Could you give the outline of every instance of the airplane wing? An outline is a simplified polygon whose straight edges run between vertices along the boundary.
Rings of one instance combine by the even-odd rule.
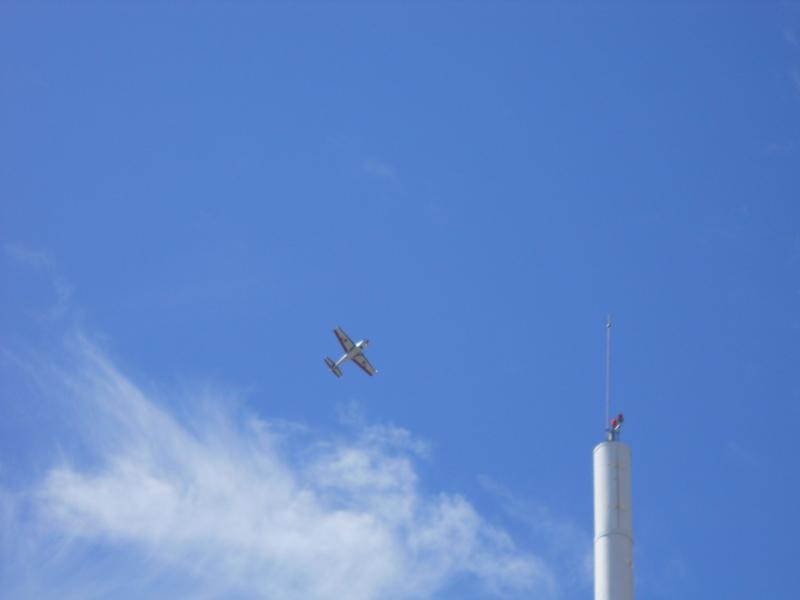
[[[377,371],[366,358],[363,353],[359,353],[352,359],[356,364],[370,376],[374,375]]]
[[[342,327],[337,327],[334,331],[334,333],[338,339],[343,348],[345,352],[349,352],[354,346],[354,344],[347,334],[340,328]]]

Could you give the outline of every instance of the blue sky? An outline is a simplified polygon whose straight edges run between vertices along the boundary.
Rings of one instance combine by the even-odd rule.
[[[0,6],[0,559],[1,587],[14,598],[591,598],[592,501],[591,450],[602,439],[605,314],[614,313],[612,408],[626,412],[625,440],[634,448],[635,583],[639,598],[793,598],[800,584],[795,563],[800,488],[795,461],[800,409],[800,5],[791,2],[549,3],[80,3],[68,5],[6,2]],[[349,364],[338,381],[324,367],[323,356],[337,356],[335,325],[372,342],[368,355],[381,373],[370,379]]]

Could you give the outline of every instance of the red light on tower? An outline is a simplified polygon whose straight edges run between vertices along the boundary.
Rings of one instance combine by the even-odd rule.
[[[610,430],[614,435],[620,431],[622,423],[624,422],[624,417],[622,413],[620,413],[614,418],[610,421]]]

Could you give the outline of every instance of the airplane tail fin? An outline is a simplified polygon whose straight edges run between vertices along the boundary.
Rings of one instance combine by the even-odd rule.
[[[337,367],[335,363],[331,358],[327,357],[326,356],[325,361],[326,364],[329,368],[337,377],[341,377],[342,375],[342,371]]]

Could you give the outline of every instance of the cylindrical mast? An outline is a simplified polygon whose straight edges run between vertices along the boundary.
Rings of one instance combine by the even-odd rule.
[[[595,600],[633,600],[633,562],[632,549],[633,543],[631,505],[631,452],[629,446],[623,443],[612,433],[609,440],[598,444],[594,450],[594,521],[595,525],[594,556]]]

